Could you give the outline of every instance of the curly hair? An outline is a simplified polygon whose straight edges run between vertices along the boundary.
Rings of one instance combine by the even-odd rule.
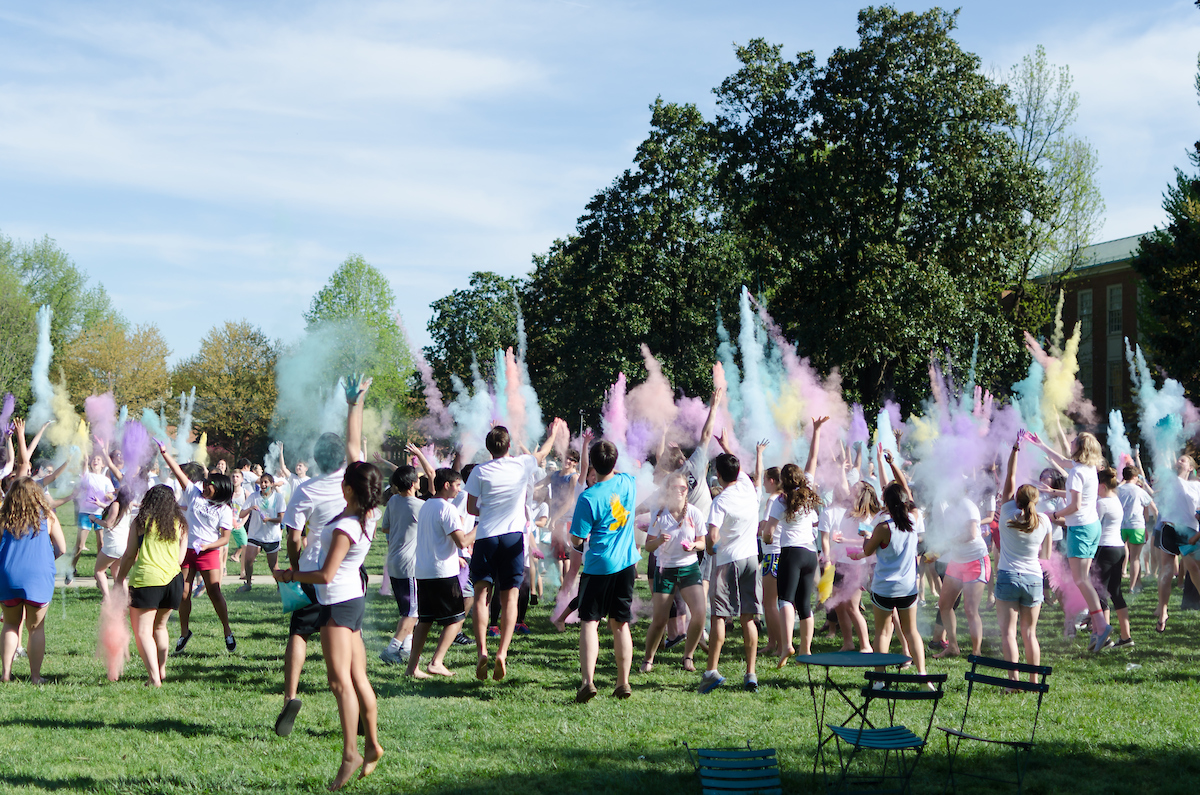
[[[165,484],[160,484],[149,489],[143,497],[139,513],[131,523],[137,536],[148,534],[152,528],[159,539],[169,542],[176,541],[181,531],[186,532],[187,525],[186,514],[183,508],[177,504],[173,490]]]
[[[785,519],[789,522],[794,521],[797,515],[816,511],[821,503],[820,497],[811,486],[801,469],[795,463],[789,463],[782,467],[779,474],[779,485],[782,499],[785,509]]]
[[[29,477],[21,477],[14,480],[5,495],[0,510],[0,532],[8,531],[15,539],[21,539],[28,533],[35,535],[40,531],[42,523],[51,512],[41,487]]]

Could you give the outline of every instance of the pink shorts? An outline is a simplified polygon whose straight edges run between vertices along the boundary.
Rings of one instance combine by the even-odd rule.
[[[198,555],[194,550],[189,548],[186,553],[183,561],[181,565],[181,569],[193,568],[199,571],[208,571],[215,570],[220,568],[220,549],[209,550]]]
[[[35,608],[39,608],[44,607],[46,603],[39,603],[32,601],[21,599],[11,599],[0,602],[5,607],[12,608],[24,605]]]
[[[964,583],[987,582],[990,578],[991,570],[990,559],[987,555],[977,560],[967,563],[951,563],[947,565],[946,576],[955,578]]]

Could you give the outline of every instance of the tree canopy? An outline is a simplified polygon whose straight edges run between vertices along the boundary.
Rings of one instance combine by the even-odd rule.
[[[423,349],[442,394],[452,394],[451,373],[468,382],[473,357],[485,378],[494,377],[493,352],[518,345],[517,326],[519,290],[523,280],[515,277],[504,277],[492,272],[477,271],[471,274],[468,289],[458,289],[432,303],[433,315],[426,326],[433,343]]]
[[[132,416],[137,416],[144,407],[159,408],[160,402],[170,396],[171,388],[167,360],[171,352],[159,329],[153,325],[143,325],[130,329],[110,315],[83,331],[70,342],[60,358],[69,394],[80,405],[87,396],[111,391],[118,406],[127,405]]]

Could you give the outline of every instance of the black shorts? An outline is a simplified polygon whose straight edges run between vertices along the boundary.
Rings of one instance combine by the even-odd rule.
[[[312,604],[294,611],[290,615],[289,634],[307,638],[313,634],[318,633],[320,628],[324,623],[321,619],[321,606],[317,600],[315,589],[311,583],[300,583],[301,588]]]
[[[357,597],[331,605],[320,605],[320,626],[326,626],[331,624],[357,631],[361,630],[365,609],[365,597]]]
[[[172,579],[166,586],[130,587],[130,606],[141,610],[178,609],[182,598],[184,586],[184,578],[182,572]]]
[[[418,618],[417,594],[418,590],[417,581],[415,577],[396,578],[389,575],[390,585],[399,610],[400,618]]]
[[[581,574],[579,589],[579,617],[581,621],[598,621],[606,617],[621,623],[629,623],[632,619],[632,601],[637,574],[636,564],[611,574]]]
[[[871,596],[873,604],[883,610],[902,609],[906,609],[912,607],[915,603],[917,599],[917,593],[907,596],[899,597],[891,597],[879,595],[872,592]]]
[[[255,546],[259,548],[264,552],[269,553],[278,553],[282,542],[277,541],[273,542],[266,542],[251,538],[247,538],[247,543]]]
[[[524,580],[525,565],[524,558],[524,533],[507,533],[498,536],[477,540],[474,545],[470,565],[470,581],[475,585],[482,583],[492,584],[497,591],[504,591],[520,587]]]
[[[458,576],[445,578],[416,580],[416,589],[418,620],[422,623],[435,623],[445,626],[461,621],[465,618],[465,604]]]

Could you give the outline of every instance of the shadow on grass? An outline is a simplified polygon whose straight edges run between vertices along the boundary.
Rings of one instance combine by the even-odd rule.
[[[90,719],[46,718],[11,718],[0,721],[0,726],[18,726],[36,728],[66,730],[104,730],[111,729],[146,732],[152,734],[175,733],[185,737],[213,734],[212,725],[192,723],[176,719],[160,719],[141,721],[118,721],[108,722]]]

